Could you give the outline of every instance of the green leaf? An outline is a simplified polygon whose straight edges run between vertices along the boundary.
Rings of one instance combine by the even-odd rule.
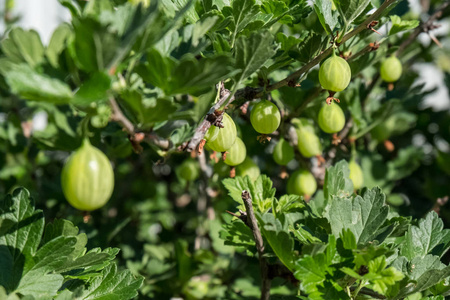
[[[365,191],[363,197],[359,196],[359,195],[352,199],[350,198],[342,198],[334,197],[331,202],[326,213],[326,216],[330,223],[332,231],[335,236],[339,236],[343,229],[350,229],[355,236],[357,244],[364,244],[373,241],[378,234],[380,228],[387,218],[389,211],[389,207],[385,203],[385,196],[378,187],[373,189]]]
[[[72,104],[83,106],[88,106],[89,104],[103,101],[107,100],[108,96],[108,91],[111,87],[111,78],[107,74],[100,72],[96,72],[91,75],[89,79],[84,82],[76,92],[73,99],[71,101]]]
[[[25,31],[21,28],[17,27],[10,31],[9,38],[2,41],[1,44],[1,48],[5,55],[9,58],[14,62],[19,63],[26,62],[30,67],[34,68],[42,63],[44,58],[44,48],[41,41],[38,33],[33,30]]]
[[[399,32],[404,31],[410,30],[415,28],[420,24],[420,20],[402,20],[399,16],[395,15],[392,15],[388,17],[390,17],[392,24],[392,26],[389,32],[389,35],[393,35]]]
[[[59,68],[59,57],[62,52],[66,48],[68,40],[72,34],[72,30],[68,24],[61,24],[53,33],[50,41],[48,46],[45,51],[46,56],[50,64],[55,68]]]
[[[274,36],[268,31],[264,31],[260,33],[254,33],[249,37],[245,37],[243,36],[238,39],[236,43],[236,63],[235,67],[242,70],[235,76],[236,82],[236,86],[263,66],[267,60],[274,56],[276,52],[273,47]]]
[[[353,184],[349,177],[350,172],[348,164],[345,160],[341,160],[333,166],[327,169],[325,176],[324,182],[324,186],[323,190],[325,199],[329,201],[334,197],[349,197],[353,192]]]
[[[441,257],[450,247],[450,229],[443,229],[443,222],[434,211],[428,213],[425,219],[420,219],[418,226],[412,225],[406,234],[405,243],[400,251],[401,254],[410,260],[416,257],[424,257],[428,254],[432,254]]]
[[[346,23],[350,24],[363,12],[370,3],[370,0],[332,0],[335,4],[337,9],[344,20]]]
[[[191,55],[187,55],[178,63],[169,58],[163,57],[157,49],[153,49],[148,52],[148,59],[144,64],[139,66],[137,70],[144,80],[164,90],[166,95],[187,94],[200,95],[213,87],[218,82],[236,73],[232,67],[233,62],[232,58],[227,55],[219,55],[212,57],[206,57],[198,59]]]
[[[318,237],[314,236],[312,232],[306,226],[302,226],[298,224],[297,223],[297,227],[295,228],[291,225],[289,226],[289,230],[294,233],[295,238],[303,244],[309,245],[314,244],[319,244],[323,242]]]
[[[218,82],[235,74],[234,68],[232,67],[233,61],[231,57],[224,55],[219,55],[212,57],[206,57],[199,60],[192,56],[189,55],[184,57],[174,69],[171,76],[171,89],[167,91],[167,95],[180,94],[188,94],[199,95],[205,92]]]
[[[11,247],[14,247],[11,253],[13,260],[18,260],[20,255],[24,254],[27,256],[34,256],[39,245],[44,227],[44,217],[42,211],[34,209],[34,200],[30,197],[30,193],[25,188],[16,188],[11,195],[7,195],[3,200],[0,200],[0,215],[2,222],[0,225],[0,231],[2,234],[0,237],[0,245]],[[7,226],[7,228],[3,228],[3,226]]]
[[[317,15],[322,26],[326,32],[327,34],[331,34],[338,23],[337,15],[333,14],[332,9],[332,1],[328,0],[315,0],[314,3],[314,9]]]
[[[97,277],[92,280],[87,290],[83,294],[83,300],[95,300],[99,299],[106,300],[124,300],[131,299],[137,296],[137,291],[141,286],[143,282],[143,277],[136,278],[136,277],[132,275],[130,271],[126,270],[118,272],[116,264],[111,264],[102,271],[102,276]]]
[[[234,20],[232,29],[233,33],[232,38],[232,47],[234,46],[234,42],[236,39],[237,34],[241,32],[249,23],[255,20],[256,16],[260,9],[258,5],[255,5],[255,0],[241,0],[239,1],[233,1],[232,6],[232,15]]]
[[[311,31],[308,36],[295,48],[295,47],[288,51],[289,56],[303,63],[308,63],[311,59],[311,57],[315,57],[322,49],[323,43],[322,36]]]
[[[288,223],[286,219],[280,220],[281,219],[276,219],[274,215],[270,213],[266,213],[261,215],[257,213],[259,226],[262,234],[267,241],[274,252],[280,261],[290,270],[294,270],[294,263],[296,259],[294,252],[294,241],[290,235],[288,229]]]
[[[17,94],[24,99],[37,101],[48,102],[55,104],[64,104],[69,102],[72,97],[72,93],[70,87],[63,82],[55,78],[51,78],[46,75],[37,72],[28,66],[23,64],[11,66],[11,69],[5,72],[2,70],[4,76],[13,93]]]
[[[381,256],[370,261],[368,265],[369,273],[364,275],[363,278],[369,280],[369,287],[375,291],[383,295],[387,292],[390,287],[396,284],[396,282],[400,281],[404,278],[404,274],[395,268],[393,267],[386,268],[387,265],[385,256]]]

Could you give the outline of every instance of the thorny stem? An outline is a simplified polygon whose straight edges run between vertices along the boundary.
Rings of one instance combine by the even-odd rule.
[[[264,248],[263,239],[254,213],[251,196],[248,191],[244,190],[241,196],[245,206],[247,214],[247,224],[252,231],[258,253],[260,265],[262,285],[261,290],[261,300],[270,300],[270,290],[271,282],[269,276],[269,268],[267,263],[264,257]]]
[[[450,1],[446,1],[433,13],[426,22],[424,22],[419,26],[415,29],[413,33],[411,33],[407,40],[404,41],[399,47],[395,54],[396,56],[400,56],[406,48],[416,40],[420,33],[424,32],[428,32],[430,30],[434,29],[433,25],[434,21],[435,21],[441,17],[444,10],[450,5]]]

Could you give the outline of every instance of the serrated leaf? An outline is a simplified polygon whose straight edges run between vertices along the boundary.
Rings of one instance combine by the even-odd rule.
[[[107,74],[100,72],[96,72],[91,75],[89,79],[84,82],[76,92],[73,98],[70,102],[75,105],[86,106],[90,104],[107,100],[108,96],[108,92],[111,87],[111,78]]]
[[[405,31],[410,30],[415,28],[420,24],[420,20],[402,20],[399,16],[395,15],[391,15],[390,18],[392,23],[392,27],[389,31],[389,35],[392,35],[402,31]]]
[[[328,199],[328,203],[333,197],[346,197],[350,196],[353,192],[353,184],[349,177],[350,172],[348,164],[345,160],[341,160],[333,166],[327,169],[324,182],[324,186],[323,190],[325,199]]]
[[[136,278],[136,277],[132,275],[130,271],[126,270],[118,272],[116,264],[111,264],[102,271],[102,276],[93,279],[88,289],[83,294],[83,300],[96,300],[100,299],[105,300],[126,300],[134,298],[137,294],[137,289],[139,289],[143,281],[143,277]]]
[[[233,28],[232,47],[233,47],[237,34],[243,30],[247,25],[255,19],[257,14],[259,11],[259,6],[255,4],[255,0],[242,0],[238,1],[233,1],[232,6],[232,14],[234,22],[233,23]]]
[[[262,67],[267,60],[274,56],[276,52],[273,47],[274,36],[268,31],[264,31],[259,33],[254,33],[249,37],[240,37],[236,42],[236,68],[241,70],[235,77],[237,85]]]
[[[44,227],[44,217],[41,210],[34,211],[34,201],[27,190],[23,188],[18,188],[13,191],[12,195],[7,195],[4,200],[0,200],[0,216],[2,220],[7,220],[9,221],[0,223],[0,232],[4,233],[0,237],[0,245],[8,248],[13,261],[19,261],[22,254],[29,256],[34,256],[37,250],[42,234]],[[6,230],[1,228],[7,224]],[[8,275],[4,272],[1,272],[2,275]],[[1,279],[0,284],[3,285]]]
[[[327,34],[331,34],[338,23],[337,15],[333,14],[332,9],[332,1],[328,0],[315,0],[314,3],[314,7],[315,11],[318,16],[320,22]]]
[[[9,38],[2,41],[1,46],[2,50],[8,58],[17,63],[25,62],[33,68],[39,65],[43,62],[44,54],[44,48],[40,39],[39,35],[36,31],[32,30],[26,31],[21,28],[17,27],[9,31]]]
[[[365,191],[363,197],[357,196],[354,198],[342,198],[334,197],[331,202],[326,213],[326,216],[330,223],[332,231],[335,236],[339,236],[343,229],[350,229],[355,236],[357,244],[364,244],[372,241],[378,234],[380,228],[387,218],[389,212],[389,208],[385,203],[385,196],[378,187],[373,189]]]
[[[261,215],[257,214],[259,226],[262,234],[269,244],[272,249],[276,255],[285,266],[290,270],[294,270],[294,263],[296,258],[293,251],[294,247],[294,241],[290,235],[288,229],[287,219],[276,219],[274,215],[270,213],[266,213]]]
[[[66,47],[67,42],[72,33],[71,27],[67,24],[61,24],[53,33],[48,46],[45,51],[45,54],[50,64],[55,68],[59,68],[59,57],[62,52]]]
[[[17,94],[24,99],[38,101],[47,102],[55,104],[64,104],[69,102],[72,97],[72,92],[69,86],[65,83],[55,78],[51,78],[45,74],[41,74],[29,67],[28,65],[21,64],[12,66],[7,72],[2,72],[13,93]]]
[[[321,51],[322,45],[322,36],[311,31],[308,36],[299,44],[297,48],[293,48],[288,52],[289,56],[303,63],[306,63],[310,61],[312,57],[314,57]]]
[[[432,254],[441,257],[450,247],[450,229],[443,229],[443,222],[433,210],[423,219],[420,220],[418,226],[412,225],[406,234],[405,243],[400,251],[401,254],[410,260],[416,257],[424,257],[428,254]]]
[[[349,24],[351,24],[366,8],[370,3],[370,0],[332,0],[335,4],[337,9],[344,20]]]

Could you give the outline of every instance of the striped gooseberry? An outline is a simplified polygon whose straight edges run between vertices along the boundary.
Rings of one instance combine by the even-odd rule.
[[[380,75],[381,77],[384,81],[389,83],[397,81],[401,76],[402,72],[402,65],[400,61],[396,56],[392,55],[381,63],[380,70]]]
[[[267,100],[262,100],[256,104],[252,109],[250,116],[250,120],[253,127],[256,131],[262,134],[269,134],[275,131],[279,127],[281,120],[281,115],[279,110],[277,106],[273,103]]]
[[[230,116],[224,112],[222,122],[224,128],[220,128],[216,138],[213,140],[208,142],[209,147],[214,151],[219,152],[224,152],[228,150],[235,142],[237,134],[236,127],[235,123]]]
[[[219,133],[220,128],[216,126],[213,125],[212,124],[206,133],[204,137],[205,140],[210,142],[214,141],[217,137]]]
[[[323,105],[319,112],[318,118],[318,122],[319,126],[324,132],[329,133],[336,133],[340,131],[344,128],[345,122],[345,116],[343,111],[337,103],[331,102],[332,103]]]
[[[61,183],[63,192],[66,198],[71,205],[79,210],[90,211],[97,209],[105,205],[110,198],[114,188],[114,173],[110,162],[105,154],[91,144],[86,137],[83,142],[81,147],[72,153],[66,162],[62,170]]]
[[[283,138],[280,138],[279,142],[278,142],[273,151],[273,158],[276,163],[282,166],[284,166],[288,164],[294,157],[294,150],[292,146]]]
[[[314,126],[312,124],[309,119],[299,118],[301,119],[296,119],[291,122],[297,127],[298,147],[300,152],[304,157],[308,158],[322,154],[322,146],[319,137],[316,135]]]
[[[349,65],[346,60],[338,56],[333,52],[332,56],[325,60],[321,65],[319,71],[319,80],[322,87],[327,90],[333,92],[338,92],[344,90],[348,85],[351,79],[351,70]]]
[[[314,194],[317,189],[317,184],[315,179],[311,172],[305,169],[301,169],[294,172],[290,177],[287,184],[287,192],[290,194],[294,194],[302,196],[306,196],[308,198]]]
[[[360,166],[356,161],[352,159],[349,163],[350,174],[349,175],[350,179],[352,180],[354,189],[357,190],[363,187],[364,181],[363,172]]]
[[[227,165],[232,166],[236,166],[240,164],[245,160],[246,154],[246,147],[242,140],[238,137],[237,137],[234,144],[227,151],[226,159],[224,161]]]

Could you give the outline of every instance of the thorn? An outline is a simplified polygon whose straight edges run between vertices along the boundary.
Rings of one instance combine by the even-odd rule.
[[[443,47],[439,40],[435,37],[433,33],[429,32],[428,33],[429,36],[438,47],[441,48]]]
[[[373,21],[367,25],[367,28],[380,35],[383,35],[372,27],[376,26],[379,22],[377,21]]]

